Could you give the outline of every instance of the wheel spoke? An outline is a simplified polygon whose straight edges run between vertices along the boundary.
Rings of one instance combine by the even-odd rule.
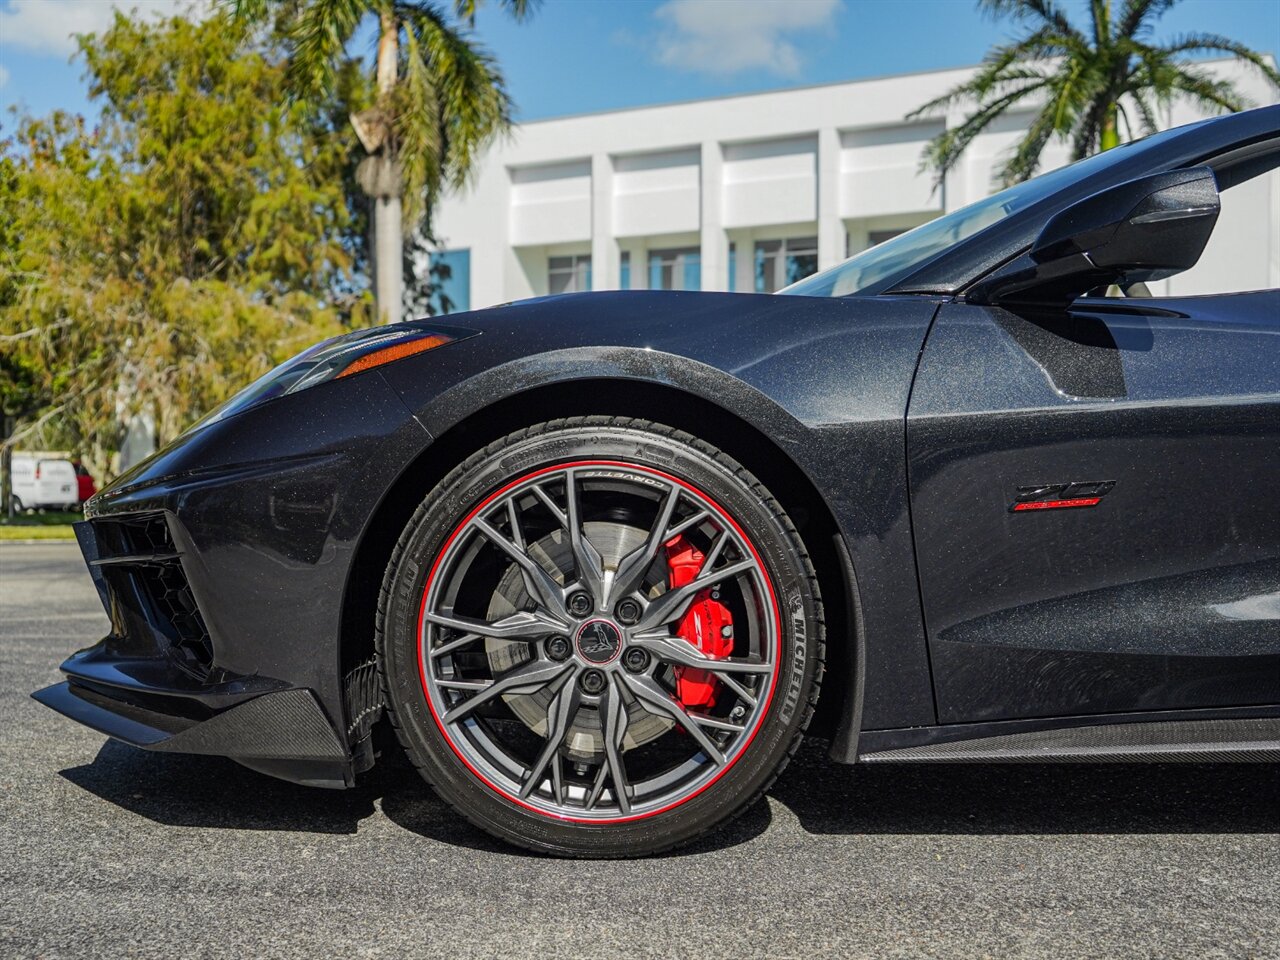
[[[731,690],[751,707],[755,707],[757,703],[757,696],[734,678],[731,674],[720,670],[712,669],[711,671],[717,679]]]
[[[769,663],[753,659],[725,659],[709,657],[683,638],[652,634],[633,636],[630,641],[631,645],[642,648],[659,659],[669,663],[723,673],[754,674],[766,674],[772,672],[773,667]]]
[[[631,691],[646,709],[663,714],[677,722],[712,761],[718,765],[723,765],[725,761],[724,755],[720,749],[680,704],[650,676],[637,674],[633,675],[620,675]]]
[[[563,762],[561,757],[558,752],[553,755],[551,762],[551,775],[553,796],[556,804],[562,806],[565,802],[565,795],[563,775]]]
[[[511,531],[511,539],[514,544],[521,552],[525,552],[526,549],[517,509],[516,500],[513,496],[506,500],[506,510]]]
[[[546,571],[543,567],[529,556],[525,549],[502,534],[484,519],[477,516],[473,521],[474,526],[491,542],[510,557],[520,569],[527,589],[532,599],[539,604],[548,615],[555,617],[564,606],[564,590]]]
[[[464,646],[476,640],[481,638],[481,634],[474,632],[467,632],[462,636],[446,642],[434,647],[430,650],[430,657],[437,658],[452,653]]]
[[[437,685],[445,689],[469,691],[480,691],[485,689],[490,685],[492,681],[482,680],[456,680],[440,679],[436,681]]]
[[[603,791],[607,775],[620,810],[624,815],[630,813],[631,806],[630,801],[631,788],[626,776],[621,754],[621,746],[625,737],[629,717],[619,684],[620,680],[616,674],[606,689],[600,705],[601,731],[604,747],[605,758],[598,771],[585,803],[586,809],[594,809]]]
[[[564,512],[542,488],[541,485],[535,484],[530,487],[530,491],[543,503],[562,526],[567,529],[569,525],[568,519]]]
[[[649,604],[636,627],[637,631],[645,631],[678,619],[685,611],[690,603],[698,592],[729,577],[748,570],[755,569],[755,560],[745,559],[726,566],[718,570],[700,574],[688,584],[668,590],[656,598]]]
[[[531,768],[520,790],[520,798],[527,798],[541,782],[552,764],[553,787],[558,803],[560,795],[558,753],[572,719],[577,712],[581,699],[578,686],[570,674],[560,681],[560,687],[548,706],[546,743],[539,757]]]
[[[434,613],[429,611],[424,614],[424,619],[431,624],[493,639],[533,641],[548,632],[564,632],[566,624],[540,611],[536,612],[521,611],[493,622],[446,613]],[[441,648],[432,651],[433,656],[442,655],[445,651]]]
[[[709,551],[705,554],[704,559],[699,569],[699,574],[711,571],[722,553],[729,540],[729,535],[725,532],[721,532],[716,538]]]
[[[620,561],[609,589],[609,597],[605,598],[606,605],[611,606],[615,600],[627,596],[641,586],[644,577],[657,555],[660,548],[674,536],[669,530],[670,521],[680,497],[680,488],[673,483],[658,510],[657,516],[644,542]]]
[[[594,809],[603,791],[608,779],[609,771],[607,762],[602,762],[599,767],[595,776],[591,787],[584,801],[584,809],[589,810]]]
[[[443,718],[445,723],[452,723],[464,718],[480,706],[504,694],[527,694],[534,693],[558,679],[565,673],[574,669],[571,664],[542,660],[533,660],[504,673],[473,696],[449,709]]]
[[[530,597],[535,599],[542,598],[545,606],[547,596],[562,596],[563,592],[549,575],[535,581],[535,575],[530,568],[543,569],[538,563],[532,561],[531,565],[519,564],[520,572],[527,591]],[[509,497],[506,502],[512,543],[524,557],[529,558],[527,546],[524,537],[515,497]],[[551,610],[558,610],[559,606],[552,606]],[[550,581],[549,587],[546,581]]]
[[[702,523],[710,517],[710,512],[704,508],[668,529],[665,536],[664,542],[666,542],[688,529]]]
[[[709,729],[736,733],[740,733],[746,728],[742,725],[733,723],[717,718],[701,714],[686,711],[692,720],[702,727]]]
[[[566,523],[575,564],[575,573],[580,585],[591,593],[598,609],[605,605],[604,564],[600,554],[587,538],[582,523],[581,508],[575,470],[570,469],[565,474],[567,516]]]

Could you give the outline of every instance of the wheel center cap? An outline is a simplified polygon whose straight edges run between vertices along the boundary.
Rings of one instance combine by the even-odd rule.
[[[586,622],[579,630],[576,636],[576,644],[579,655],[592,664],[602,664],[610,662],[618,656],[622,647],[622,634],[618,627],[608,620],[597,619]]]

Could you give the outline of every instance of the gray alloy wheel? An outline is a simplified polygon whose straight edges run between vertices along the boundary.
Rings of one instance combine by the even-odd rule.
[[[634,452],[636,429],[573,432],[572,420],[551,438],[539,427],[472,459],[433,492],[408,528],[387,576],[380,643],[392,710],[409,754],[446,798],[487,829],[535,849],[584,855],[617,855],[614,839],[626,835],[630,854],[672,845],[670,825],[688,812],[697,832],[754,798],[798,744],[821,670],[821,621],[816,586],[798,538],[772,502],[745,485],[746,472],[720,454],[709,455],[673,431],[649,426],[648,443],[684,444],[691,468]],[[756,785],[744,797],[740,784],[710,804],[703,797],[743,777]],[[637,841],[647,827],[653,840]]]

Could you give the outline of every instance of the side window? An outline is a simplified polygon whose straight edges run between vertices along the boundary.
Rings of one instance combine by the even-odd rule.
[[[1219,182],[1221,212],[1205,250],[1195,267],[1166,280],[1150,284],[1153,296],[1187,296],[1236,293],[1280,288],[1280,145],[1274,142],[1267,153],[1216,169]]]

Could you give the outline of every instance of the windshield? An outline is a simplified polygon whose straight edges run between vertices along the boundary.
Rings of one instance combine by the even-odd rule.
[[[1028,207],[1057,192],[1070,183],[1112,163],[1130,147],[1142,141],[1135,141],[1021,183],[885,241],[827,270],[809,277],[778,291],[782,294],[821,297],[875,294],[887,289],[937,254],[1017,212]]]

